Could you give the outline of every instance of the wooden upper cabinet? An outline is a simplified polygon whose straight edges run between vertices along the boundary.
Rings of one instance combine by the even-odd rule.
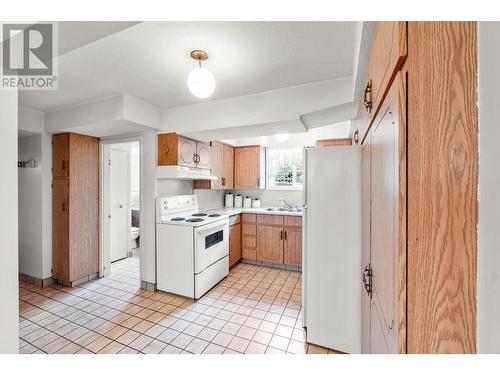
[[[212,141],[210,144],[211,166],[211,175],[216,176],[218,180],[194,180],[194,189],[232,189],[234,186],[234,147],[218,142]],[[198,164],[198,168],[207,168],[201,166],[204,164],[203,159],[203,152],[199,151],[200,161]],[[202,149],[205,144],[198,142],[198,150]]]
[[[212,152],[211,147],[209,142],[198,142],[200,141],[196,142],[196,154],[197,156],[196,167],[203,169],[211,169],[212,165]]]
[[[284,264],[289,265],[302,265],[302,228],[284,227]]]
[[[239,147],[235,148],[234,153],[235,164],[234,167],[234,189],[262,189],[265,185],[265,179],[264,174],[265,170],[264,163],[264,149],[260,146],[247,146],[243,147]]]
[[[158,134],[157,152],[158,154],[158,165],[161,166],[175,165],[179,165],[179,136],[175,133],[167,133],[163,134]],[[194,156],[194,150],[193,153]]]
[[[183,166],[192,167],[196,167],[196,160],[197,142],[191,139],[186,138],[182,137],[178,137],[178,165]]]
[[[223,179],[224,177],[223,185],[225,189],[234,189],[234,147],[223,144]]]
[[[205,169],[211,169],[212,163],[212,157],[210,144],[205,142],[201,142],[181,136],[175,133],[158,134],[158,166],[167,166],[176,165],[188,167],[193,167]]]
[[[284,234],[283,227],[275,226],[263,226],[259,225],[257,228],[257,260],[260,261],[274,263],[283,263],[283,248]]]
[[[396,74],[401,68],[407,56],[407,45],[406,22],[390,21],[392,22],[378,22],[375,32],[368,71],[368,79],[371,80],[371,86],[373,103],[372,112],[376,111],[386,93]]]
[[[64,177],[69,177],[69,133],[62,134],[54,135],[52,139],[52,156],[53,154],[52,166],[53,178]]]
[[[224,173],[224,144],[217,142],[211,142],[212,152],[212,164],[211,175],[216,176],[218,180],[205,181],[210,184],[209,188],[214,189],[223,189]]]
[[[366,86],[371,85],[371,96],[372,106],[370,111],[364,105],[364,94],[361,98],[360,109],[356,123],[356,127],[360,129],[360,139],[364,141],[367,132],[379,110],[391,84],[405,62],[408,53],[407,42],[407,22],[397,21],[387,21],[382,22],[377,22],[373,40],[366,82]]]
[[[345,138],[341,139],[329,139],[317,140],[315,144],[316,147],[320,147],[339,146],[348,146],[352,145],[352,138]]]

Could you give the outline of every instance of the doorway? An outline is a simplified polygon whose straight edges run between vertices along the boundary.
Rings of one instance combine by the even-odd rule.
[[[102,223],[100,277],[109,277],[117,281],[140,287],[140,258],[141,254],[140,245],[141,238],[140,211],[141,194],[140,189],[140,140],[117,140],[113,141],[103,141],[101,149],[101,156],[102,168],[101,179],[102,193],[101,197]]]

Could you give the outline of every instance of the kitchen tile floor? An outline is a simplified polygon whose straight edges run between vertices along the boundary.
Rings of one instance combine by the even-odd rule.
[[[140,289],[139,259],[135,257],[113,263],[111,275],[71,288],[58,285],[52,285],[43,289],[20,281],[20,353],[101,353],[105,354],[158,353],[171,354],[178,353],[237,354],[334,353],[326,349],[304,343],[305,332],[301,326],[301,273],[245,264],[239,264],[231,270],[229,276],[198,301],[162,292],[151,292]]]

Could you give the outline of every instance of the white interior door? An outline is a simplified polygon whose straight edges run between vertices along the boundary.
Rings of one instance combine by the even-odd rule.
[[[122,150],[117,150],[111,149],[109,154],[110,182],[110,193],[109,197],[110,201],[110,246],[111,250],[110,261],[112,262],[126,257],[129,249],[129,239],[130,235],[129,218],[130,214],[129,203],[130,167],[130,161],[129,152]]]

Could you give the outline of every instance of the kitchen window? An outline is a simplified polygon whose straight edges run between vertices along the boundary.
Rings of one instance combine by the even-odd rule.
[[[302,190],[303,180],[303,147],[271,147],[266,149],[266,188],[270,190]]]

